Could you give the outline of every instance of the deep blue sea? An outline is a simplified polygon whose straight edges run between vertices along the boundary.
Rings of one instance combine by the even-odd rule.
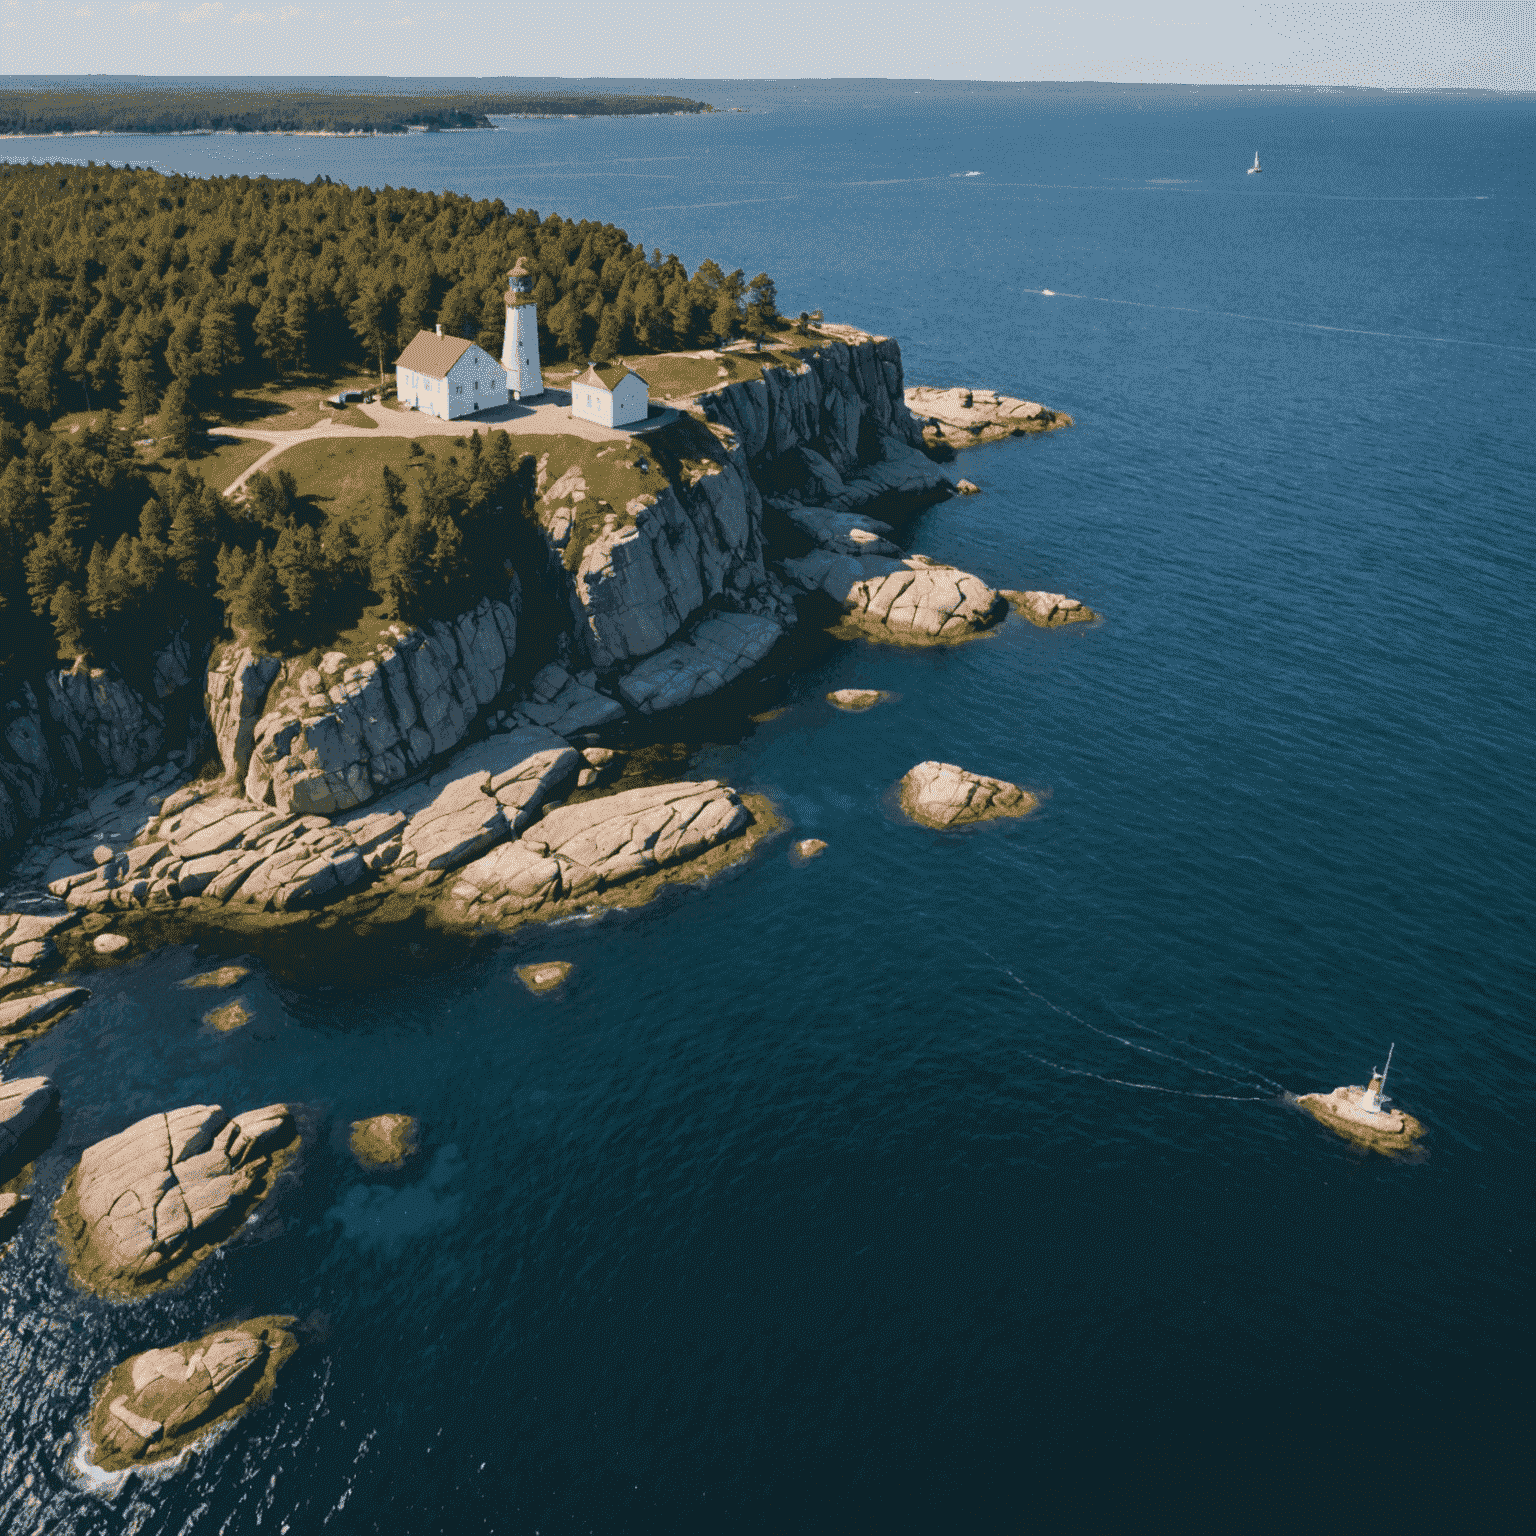
[[[454,190],[620,224],[651,246],[775,275],[782,301],[900,338],[909,382],[993,387],[1073,413],[1075,429],[974,451],[958,465],[984,492],[924,512],[906,542],[1001,585],[1069,592],[1103,613],[1103,624],[1042,632],[1016,620],[985,641],[929,653],[841,644],[776,684],[783,714],[701,748],[694,769],[770,795],[828,853],[797,869],[782,839],[730,875],[623,916],[524,931],[498,948],[374,969],[323,949],[258,967],[242,991],[257,1020],[232,1036],[199,1025],[213,995],[176,986],[210,957],[172,948],[93,976],[94,998],[10,1065],[60,1082],[64,1126],[36,1172],[37,1211],[0,1265],[0,1526],[11,1532],[998,1532],[1185,1521],[1227,1529],[1355,1518],[1414,1524],[1445,1499],[1472,1530],[1528,1451],[1533,1259],[1533,550],[1536,333],[1536,100],[1375,93],[676,82],[731,112],[696,118],[514,122],[501,132],[372,140],[185,138],[7,143],[21,154]],[[298,1183],[181,1290],[129,1307],[72,1292],[44,1212],[83,1146],[156,1109],[203,1101],[240,1109],[278,1099],[300,1106],[310,1133]],[[252,1311],[300,1316],[306,1341],[270,1403],[173,1477],[104,1499],[69,1468],[93,1381],[126,1354]],[[898,823],[883,797],[910,765],[933,756],[1026,784],[1046,797],[1029,820],[945,836]],[[1395,1094],[1429,1129],[1421,1162],[1354,1151],[1283,1098],[1363,1080],[1395,1041]],[[403,1175],[365,1175],[345,1150],[348,1121],[387,1110],[421,1117],[425,1151]],[[562,994],[531,998],[513,968],[546,957],[576,965]],[[892,689],[899,702],[845,717],[822,697],[846,685]]]

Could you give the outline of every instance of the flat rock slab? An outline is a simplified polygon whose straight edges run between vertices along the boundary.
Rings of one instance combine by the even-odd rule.
[[[466,920],[494,922],[521,916],[558,903],[600,897],[602,893],[671,866],[686,863],[747,830],[753,818],[734,790],[714,780],[644,787],[552,810],[520,837],[461,870],[447,901]]]
[[[847,712],[863,712],[885,702],[893,701],[896,696],[892,693],[882,690],[860,689],[841,689],[830,692],[826,695],[827,701],[840,710]]]
[[[1341,1086],[1328,1094],[1316,1093],[1299,1096],[1296,1102],[1300,1108],[1331,1130],[1356,1144],[1388,1155],[1409,1151],[1424,1134],[1424,1127],[1415,1117],[1396,1109],[1371,1113],[1362,1108],[1363,1086]]]
[[[801,865],[808,863],[826,851],[828,845],[826,841],[818,839],[802,839],[791,846],[791,862]]]
[[[0,1167],[13,1154],[40,1119],[58,1103],[58,1089],[48,1077],[36,1077],[0,1081]]]
[[[270,1397],[279,1368],[296,1352],[299,1343],[290,1330],[297,1320],[289,1316],[266,1316],[211,1331],[195,1341],[149,1350],[126,1359],[96,1384],[89,1421],[88,1460],[104,1471],[120,1471],[172,1458],[214,1427],[238,1416]]]
[[[1052,627],[1077,622],[1091,621],[1099,617],[1096,613],[1078,600],[1056,593],[1002,589],[1000,595],[1022,616],[1039,627]]]
[[[689,638],[676,640],[635,667],[620,683],[620,691],[635,708],[649,715],[711,695],[761,661],[783,634],[783,627],[775,620],[762,615],[722,613],[711,616],[698,625]]]
[[[1029,814],[1039,804],[1036,798],[1016,785],[995,778],[974,774],[958,766],[930,760],[915,766],[900,781],[900,803],[904,814],[917,823],[940,830],[1000,818],[1019,817]]]
[[[946,389],[918,386],[904,390],[907,407],[922,424],[925,442],[941,441],[956,448],[1072,424],[1072,417],[1048,410],[1039,403],[1003,396],[993,391],[956,387]]]
[[[602,728],[623,718],[625,709],[619,701],[606,697],[574,677],[557,663],[550,663],[532,678],[529,699],[514,707],[512,716],[526,724],[544,727],[566,738]]]
[[[124,935],[112,933],[100,933],[93,939],[92,946],[96,953],[105,956],[119,954],[129,948],[130,940]]]
[[[249,1210],[269,1193],[277,1170],[297,1144],[297,1133],[288,1107],[279,1103],[230,1117],[217,1105],[193,1105],[150,1116],[85,1150],[55,1209],[59,1235],[75,1283],[103,1294],[136,1296],[180,1281],[212,1250],[232,1235]]]
[[[417,1151],[419,1136],[419,1124],[413,1117],[403,1114],[383,1114],[352,1122],[349,1140],[350,1148],[360,1164],[366,1167],[399,1167]]]
[[[540,962],[517,967],[517,974],[520,981],[532,993],[538,994],[556,990],[566,979],[574,967],[568,962]]]

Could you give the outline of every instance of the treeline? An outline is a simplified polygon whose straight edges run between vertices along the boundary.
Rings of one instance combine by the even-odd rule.
[[[356,620],[364,605],[382,600],[391,616],[412,622],[457,613],[487,594],[504,595],[533,492],[530,462],[518,458],[507,433],[475,434],[445,462],[419,452],[404,478],[386,468],[361,534],[351,522],[328,520],[303,500],[287,472],[252,476],[243,502],[228,502],[183,463],[153,477],[137,459],[127,433],[105,423],[71,435],[0,428],[0,669],[27,671],[62,655],[115,663],[132,681],[146,683],[153,653],[179,629],[198,642],[228,628],[261,648],[320,645]]]
[[[384,372],[417,331],[437,323],[499,355],[505,320],[506,273],[520,254],[533,274],[543,358],[574,361],[700,346],[741,334],[761,334],[777,323],[776,290],[766,273],[750,281],[706,259],[691,275],[676,256],[646,251],[615,225],[572,221],[457,194],[240,177],[207,180],[101,166],[0,166],[0,258],[6,277],[0,302],[0,416],[43,423],[63,409],[117,408],[135,429],[172,392],[178,409],[207,409],[238,387],[293,374],[341,375],[364,365]]]
[[[421,126],[429,130],[493,128],[492,115],[614,116],[711,112],[708,103],[673,96],[582,93],[435,93],[411,95],[301,91],[178,90],[100,87],[80,90],[0,90],[0,134],[48,134],[60,132],[159,133],[207,131],[361,133],[402,133]]]

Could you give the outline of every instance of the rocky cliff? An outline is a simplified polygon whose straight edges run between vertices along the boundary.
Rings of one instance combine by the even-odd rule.
[[[72,669],[45,672],[39,690],[26,681],[0,711],[0,848],[47,816],[62,795],[79,785],[135,775],[158,758],[167,747],[184,748],[187,716],[196,703],[193,679],[201,667],[185,637],[173,636],[152,658],[149,688],[141,692],[113,671],[77,663]]]

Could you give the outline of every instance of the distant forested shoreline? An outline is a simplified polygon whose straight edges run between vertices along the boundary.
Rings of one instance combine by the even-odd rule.
[[[0,134],[237,132],[366,133],[396,134],[424,128],[429,131],[492,128],[491,116],[609,116],[700,113],[714,110],[709,104],[683,97],[593,93],[484,93],[450,92],[409,95],[282,90],[268,91],[102,87],[89,89],[0,91]]]

